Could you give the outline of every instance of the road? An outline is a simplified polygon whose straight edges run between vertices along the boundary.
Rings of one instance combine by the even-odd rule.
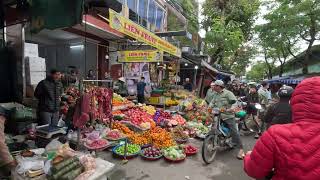
[[[242,161],[236,159],[237,152],[238,151],[234,150],[218,153],[216,160],[212,164],[208,165],[204,164],[201,157],[201,153],[199,153],[195,156],[187,158],[184,162],[176,164],[168,163],[163,159],[153,162],[145,161],[138,157],[131,160],[126,164],[123,164],[121,160],[114,159],[110,152],[100,152],[98,156],[116,164],[116,167],[111,177],[111,180],[250,180],[250,178],[244,173],[243,168]],[[249,136],[241,136],[244,144],[245,150],[251,150],[255,142],[253,135]],[[192,138],[191,143],[200,148],[203,142]]]

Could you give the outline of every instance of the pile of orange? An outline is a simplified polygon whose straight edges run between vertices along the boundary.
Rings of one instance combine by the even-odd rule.
[[[118,115],[123,115],[123,113],[119,110],[115,110],[117,111],[112,111],[112,115],[115,115],[113,116]]]
[[[113,122],[112,129],[117,129],[127,136],[129,137],[129,136],[134,134],[134,132],[132,131],[126,126],[118,122],[115,122],[114,124]]]
[[[152,142],[152,140],[146,131],[145,133],[139,134],[133,134],[133,135],[129,137],[130,141],[134,144],[143,145],[151,144]]]
[[[117,129],[124,133],[129,139],[133,144],[143,145],[152,144],[156,147],[161,148],[167,148],[175,145],[175,142],[170,133],[165,130],[165,129],[158,127],[154,127],[147,131],[143,133],[135,133],[132,131],[126,126],[120,123],[116,122],[114,123],[113,124],[113,129]]]
[[[150,130],[150,134],[152,141],[152,142],[155,147],[162,148],[167,148],[175,145],[175,142],[172,137],[170,133],[166,131],[166,130],[159,127],[156,127]]]

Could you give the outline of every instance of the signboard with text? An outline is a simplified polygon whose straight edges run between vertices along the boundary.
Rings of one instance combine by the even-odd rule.
[[[163,60],[163,52],[160,52],[156,50],[135,50],[133,51],[118,51],[118,62],[156,62],[162,62]]]
[[[158,49],[158,50],[166,52],[177,57],[181,57],[181,50],[167,41],[154,34],[141,26],[130,20],[126,18],[120,14],[111,9],[109,9],[110,24],[111,28],[112,28],[135,39],[138,41],[143,42],[149,45]]]

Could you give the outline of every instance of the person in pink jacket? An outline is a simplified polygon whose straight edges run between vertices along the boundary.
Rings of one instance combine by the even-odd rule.
[[[320,77],[313,77],[305,80],[298,85],[293,94],[290,102],[292,107],[292,118],[293,122],[289,124],[279,125],[274,125],[267,130],[260,138],[257,142],[252,152],[248,152],[244,159],[244,170],[249,176],[258,179],[266,178],[272,171],[273,173],[272,180],[320,180]]]

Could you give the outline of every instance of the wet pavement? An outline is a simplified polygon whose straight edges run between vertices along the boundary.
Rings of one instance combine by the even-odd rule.
[[[179,163],[169,163],[162,159],[155,161],[144,161],[139,157],[129,160],[128,164],[123,164],[122,161],[113,157],[111,152],[100,152],[98,156],[111,162],[116,164],[116,167],[111,176],[111,180],[249,180],[250,178],[244,173],[243,168],[242,161],[236,159],[237,151],[235,150],[231,150],[229,151],[225,151],[218,154],[215,161],[209,165],[205,165],[202,159],[200,151],[197,155],[191,157],[187,157],[186,161]],[[242,136],[243,143],[246,151],[251,150],[255,142],[252,134],[248,136]],[[190,142],[201,149],[202,141],[195,139],[191,139]]]

